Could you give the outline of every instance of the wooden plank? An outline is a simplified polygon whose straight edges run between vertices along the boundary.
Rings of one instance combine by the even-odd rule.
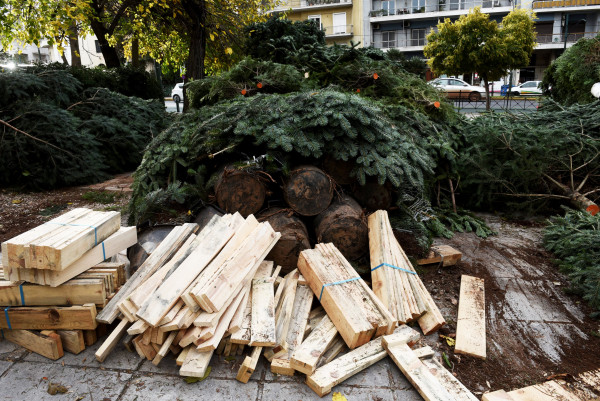
[[[174,331],[169,333],[169,335],[163,343],[152,362],[155,366],[157,366],[167,353],[169,350],[178,333]]]
[[[285,352],[285,342],[293,314],[293,309],[299,274],[296,268],[285,276],[285,283],[278,288],[278,294],[279,298],[277,303],[276,314],[276,333],[277,345],[272,349],[267,351],[265,355],[270,362],[275,356],[279,356]]]
[[[211,359],[214,352],[214,350],[206,351],[200,351],[192,346],[189,350],[183,363],[180,369],[180,375],[190,377],[204,377],[205,375]]]
[[[103,281],[98,279],[88,279],[84,280],[72,280],[56,287],[45,286],[21,282],[0,282],[0,306],[55,306],[84,304],[93,303],[97,305],[104,305],[107,295],[106,288]]]
[[[38,354],[50,359],[55,360],[61,358],[64,354],[60,337],[58,334],[52,334],[46,335],[28,330],[3,330],[3,334],[5,339]]]
[[[462,275],[459,302],[456,336],[455,352],[483,359],[486,359],[486,342],[485,309],[484,280],[473,276]]]
[[[243,321],[245,316],[246,307],[250,301],[251,304],[251,290],[246,293],[244,297],[240,303],[234,315],[226,332],[226,336],[229,336],[241,329]]]
[[[190,346],[183,348],[179,355],[177,356],[176,361],[176,365],[178,366],[182,366],[184,362],[187,357],[187,355],[191,349],[194,349],[195,347],[194,345],[190,345]]]
[[[143,339],[143,335],[138,335],[133,341],[136,346],[136,348],[142,357],[147,359],[151,361],[156,357],[157,352],[154,348],[150,343],[146,344]]]
[[[98,321],[104,323],[112,323],[117,317],[119,313],[118,306],[120,302],[128,297],[130,293],[134,290],[156,271],[167,260],[172,256],[185,241],[190,234],[197,230],[198,225],[193,223],[188,223],[174,228],[123,286],[120,290],[103,309],[97,316]]]
[[[232,294],[236,294],[240,288],[244,287],[250,282],[261,263],[280,237],[280,233],[275,232],[267,222],[259,223],[259,225],[237,249],[234,255],[225,262],[218,273],[205,282],[201,288],[196,287],[193,293],[194,297],[198,300],[204,310],[211,312],[219,311],[227,302]]]
[[[328,316],[324,316],[320,322],[299,347],[294,351],[290,360],[290,366],[294,369],[304,374],[311,375],[316,369],[319,360],[334,340],[338,332],[334,324]]]
[[[166,324],[172,321],[184,305],[183,301],[179,300],[169,311],[161,321],[159,324],[161,326]]]
[[[75,208],[47,222],[6,241],[1,244],[2,256],[2,265],[7,268],[25,268],[25,246],[39,238],[42,238],[56,230],[63,224],[71,223],[92,211],[90,209],[82,208]]]
[[[576,395],[569,391],[554,380],[540,384],[526,387],[508,392],[511,398],[516,401],[553,401],[557,400],[566,401],[584,401]]]
[[[251,356],[246,356],[238,371],[236,378],[239,381],[243,383],[247,383],[254,372],[256,368],[259,359],[262,352],[262,347],[254,347],[250,355]]]
[[[137,320],[128,328],[127,333],[131,335],[135,335],[144,333],[149,327],[149,325],[145,322],[141,320]]]
[[[83,330],[84,340],[86,346],[91,346],[93,345],[98,341],[96,329],[92,330]]]
[[[456,401],[477,401],[478,399],[451,373],[436,359],[425,359],[416,353],[415,349],[415,354],[421,359],[424,365],[428,368],[431,373]]]
[[[7,329],[30,329],[45,330],[62,329],[67,330],[84,329],[88,330],[95,329],[98,325],[96,321],[96,308],[94,304],[88,304],[83,306],[59,307],[52,308],[44,307],[25,307],[5,308],[4,313],[0,313],[0,328]]]
[[[273,266],[273,262],[263,261],[260,266],[252,281],[252,302],[251,327],[251,334],[250,345],[255,346],[266,346],[271,347],[276,344],[275,319],[275,311],[273,281],[271,277]]]
[[[43,285],[58,286],[82,273],[91,267],[100,263],[106,258],[111,257],[130,246],[134,245],[137,241],[137,234],[136,227],[123,227],[97,246],[93,248],[72,264],[62,271],[58,271],[39,269],[13,268],[4,265],[4,275],[12,281],[18,281],[23,280]]]
[[[406,343],[402,344],[396,342],[389,344],[385,335],[382,340],[382,345],[389,355],[405,376],[426,401],[454,401],[454,399],[448,392],[432,374],[427,367],[423,364]]]
[[[514,399],[511,396],[503,390],[498,390],[496,391],[483,394],[482,399],[482,401],[518,401]]]
[[[60,336],[63,348],[66,351],[74,354],[78,354],[85,349],[85,342],[83,332],[82,330],[58,330],[57,333]]]
[[[100,347],[95,353],[95,357],[99,362],[103,362],[111,351],[112,351],[122,337],[126,332],[130,324],[127,320],[122,320],[117,326],[110,334]]]
[[[461,252],[447,245],[440,245],[436,246],[432,246],[429,255],[425,258],[416,260],[418,265],[434,264],[440,264],[445,267],[454,265],[461,260],[462,256]]]
[[[425,346],[417,348],[413,348],[413,352],[417,357],[425,362],[426,359],[431,358],[435,355],[435,351],[429,346]]]
[[[211,221],[215,221],[214,226],[209,226],[205,227],[198,237],[203,239],[190,255],[153,293],[140,308],[136,315],[153,326],[157,326],[160,321],[168,312],[191,283],[221,250],[233,235],[234,231],[224,220],[216,216]],[[206,231],[205,235],[202,234]]]

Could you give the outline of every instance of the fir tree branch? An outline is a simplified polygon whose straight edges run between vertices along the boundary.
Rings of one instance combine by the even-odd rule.
[[[75,157],[72,153],[46,141],[38,138],[9,124],[5,121],[1,119],[0,118],[0,123],[13,130],[18,133],[22,134],[36,141],[38,141],[56,149],[64,152],[74,157]]]

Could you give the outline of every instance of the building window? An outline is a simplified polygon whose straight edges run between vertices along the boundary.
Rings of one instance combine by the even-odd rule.
[[[307,19],[310,20],[315,21],[315,22],[319,28],[320,29],[322,29],[321,16],[322,15],[309,15]]]
[[[383,32],[382,33],[382,48],[395,48],[396,46],[396,32],[394,31],[385,31]]]
[[[333,34],[343,34],[347,33],[346,26],[346,13],[335,13],[332,15],[333,21]]]
[[[95,40],[95,47],[96,53],[101,53],[101,48],[98,40]]]
[[[412,29],[411,34],[411,46],[424,46],[425,44],[426,29]]]
[[[385,0],[381,2],[382,10],[384,10],[384,15],[393,15],[396,13],[395,0]]]
[[[425,12],[425,0],[413,0],[412,3],[413,9],[413,13],[418,13]]]

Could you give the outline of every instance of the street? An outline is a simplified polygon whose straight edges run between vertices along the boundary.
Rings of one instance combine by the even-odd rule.
[[[530,112],[536,111],[540,103],[538,99],[524,98],[504,98],[500,99],[492,99],[490,103],[490,108],[497,111]],[[468,100],[457,100],[453,102],[455,109],[461,113],[469,113],[485,111],[486,105],[485,99],[477,102],[472,102]]]
[[[170,98],[165,98],[164,103],[165,101],[165,110],[172,113],[177,112],[182,112],[183,106],[183,102],[179,102],[179,110],[177,110],[177,106],[175,102]]]

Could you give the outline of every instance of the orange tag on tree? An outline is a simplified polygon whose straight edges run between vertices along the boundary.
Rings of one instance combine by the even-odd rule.
[[[357,89],[356,92],[359,93],[360,93],[360,89]]]
[[[261,86],[263,86],[261,82],[257,83],[257,86],[259,89],[263,87]]]
[[[376,81],[379,77],[377,73],[374,73],[373,76],[373,77]]]
[[[242,95],[246,95],[247,92],[246,89],[243,89],[241,92]]]
[[[441,102],[437,101],[435,102],[434,103],[434,107],[436,108],[440,108],[440,103]]]
[[[586,210],[587,211],[593,216],[594,216],[600,211],[600,207],[595,204],[594,204],[587,207]]]

